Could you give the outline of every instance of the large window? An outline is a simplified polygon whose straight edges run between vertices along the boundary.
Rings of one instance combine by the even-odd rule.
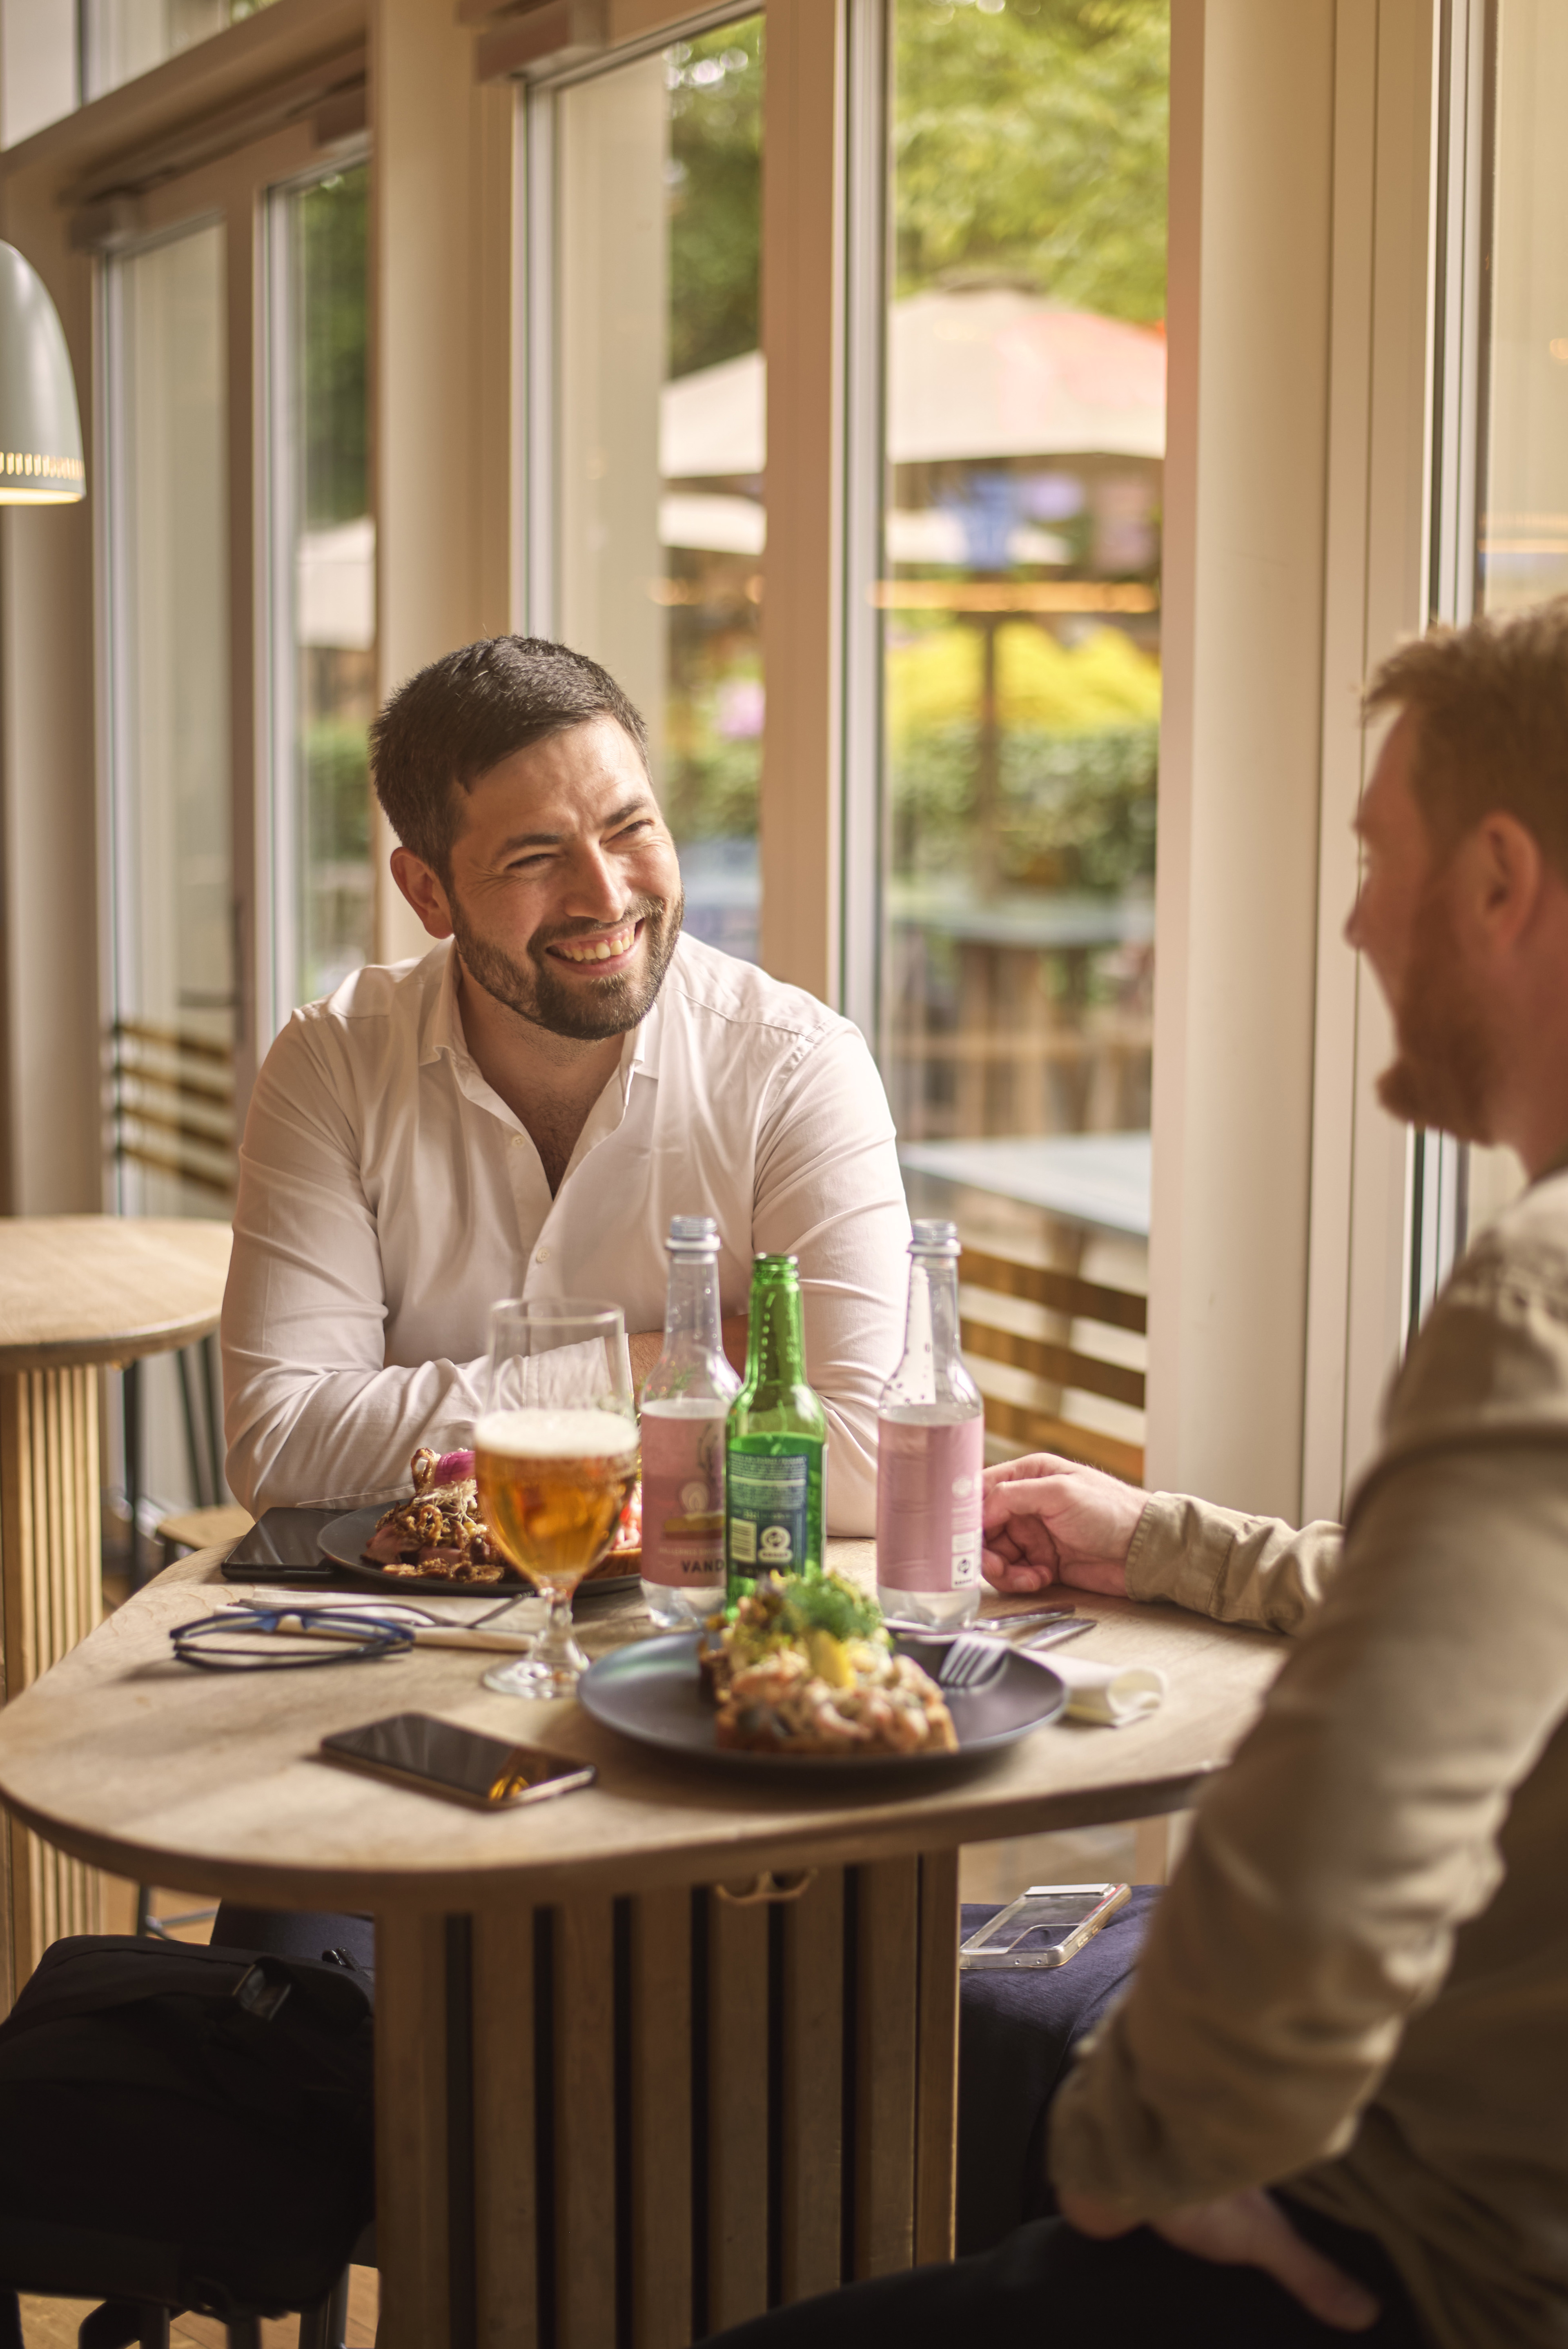
[[[1482,609],[1506,613],[1568,591],[1568,246],[1562,231],[1568,211],[1568,147],[1562,135],[1563,105],[1568,95],[1568,11],[1541,0],[1499,0],[1495,16],[1495,83],[1489,279],[1490,306],[1483,501],[1478,550],[1478,584]]]
[[[554,232],[545,266],[556,284],[556,345],[545,395],[556,416],[552,626],[565,641],[605,662],[649,721],[654,774],[680,850],[689,932],[750,959],[756,956],[758,915],[757,801],[763,704],[759,624],[764,554],[764,392],[759,327],[763,19],[755,16],[694,36],[535,101],[535,133],[555,146]]]
[[[114,262],[107,277],[110,521],[111,801],[114,936],[114,1143],[122,1206],[150,1214],[227,1214],[232,1200],[234,1057],[238,995],[231,789],[226,340],[223,231],[212,223]]]
[[[1137,1474],[1143,1436],[1142,1300],[1147,1293],[1162,492],[1168,11],[1163,0],[1124,0],[1105,10],[1049,7],[1035,0],[893,0],[883,564],[884,924],[879,1040],[912,1206],[957,1216],[967,1247],[966,1333],[999,1451],[1047,1443]]]
[[[168,58],[273,5],[271,0],[0,0],[0,144],[10,145],[164,62]]]
[[[109,1125],[113,1204],[125,1212],[228,1219],[234,1191],[235,1046],[241,998],[231,769],[227,332],[224,231],[212,222],[112,262],[105,276],[109,523],[109,872],[112,881]],[[129,1375],[141,1408],[126,1407],[126,1426],[140,1424],[135,1484],[169,1502],[200,1498],[201,1414],[212,1413],[211,1390],[199,1413],[185,1357],[159,1356]],[[156,1500],[142,1510],[142,1536],[161,1512]]]
[[[361,165],[275,191],[270,204],[272,565],[272,742],[275,894],[272,952],[275,1017],[330,991],[371,954],[373,917],[368,729],[375,706],[374,527],[369,502],[367,282],[368,166]]]

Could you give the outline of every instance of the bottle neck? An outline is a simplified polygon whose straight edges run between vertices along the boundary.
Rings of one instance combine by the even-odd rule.
[[[753,1285],[748,1333],[746,1383],[748,1389],[805,1384],[805,1379],[801,1295],[797,1284],[768,1280]]]
[[[664,1330],[664,1354],[711,1354],[722,1350],[722,1341],[716,1254],[705,1252],[671,1253]]]
[[[961,1405],[966,1413],[979,1407],[979,1395],[962,1362],[956,1258],[946,1252],[926,1254],[918,1250],[912,1253],[904,1353],[882,1397],[883,1408],[944,1404]]]

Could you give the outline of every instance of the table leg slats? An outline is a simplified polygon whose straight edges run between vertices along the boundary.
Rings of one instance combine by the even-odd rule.
[[[4,1654],[5,1699],[13,1700],[92,1630],[101,1612],[98,1370],[84,1368],[0,1373],[0,1651]],[[50,1942],[63,1934],[101,1930],[101,1880],[99,1872],[48,1847],[15,1822],[6,1822],[6,1901],[0,1936],[0,2013],[6,2011]]]
[[[378,2077],[399,2085],[403,2113],[420,2112],[419,2144],[383,2145],[378,2233],[384,2283],[381,2349],[465,2349],[462,2333],[493,2349],[671,2349],[840,2282],[951,2254],[956,2096],[957,1856],[940,1854],[817,1872],[796,1899],[734,1906],[711,1890],[583,1900],[549,1909],[380,1926],[378,1943]]]

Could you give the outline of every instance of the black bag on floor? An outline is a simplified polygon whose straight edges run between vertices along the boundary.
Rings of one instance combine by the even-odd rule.
[[[137,2243],[146,2255],[145,2276],[184,2307],[220,2308],[232,2300],[281,2310],[314,2303],[328,2292],[373,2209],[372,1979],[356,1967],[131,1938],[82,1936],[52,1944],[0,2032],[0,2210],[7,2220]]]

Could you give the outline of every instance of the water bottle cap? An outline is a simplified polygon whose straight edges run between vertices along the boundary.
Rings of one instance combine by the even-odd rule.
[[[719,1235],[716,1220],[711,1216],[677,1216],[670,1217],[668,1244],[671,1247],[711,1247],[718,1246]]]
[[[948,1219],[915,1219],[911,1226],[911,1252],[938,1253],[956,1256],[960,1251],[957,1224]]]

